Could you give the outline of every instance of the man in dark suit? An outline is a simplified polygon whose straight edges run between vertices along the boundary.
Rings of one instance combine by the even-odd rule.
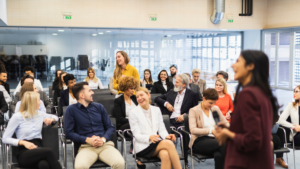
[[[174,127],[178,128],[179,126],[183,126],[184,118],[184,114],[188,114],[190,109],[190,108],[195,107],[198,103],[198,94],[187,88],[189,84],[189,79],[187,75],[183,74],[179,74],[176,78],[175,85],[174,89],[171,90],[167,93],[163,95],[156,97],[154,101],[156,103],[161,107],[164,107],[162,111],[163,114],[168,114],[170,117],[170,122]],[[187,153],[187,144],[187,140],[183,140],[185,146],[184,147],[185,164],[188,166]]]
[[[174,84],[175,84],[175,80],[177,76],[177,66],[174,64],[170,66],[170,72],[171,76],[168,76],[169,82],[173,83]]]
[[[5,71],[1,71],[0,74],[0,84],[4,86],[4,87],[10,96],[10,88],[8,83],[7,82],[7,72]]]
[[[6,113],[8,110],[8,105],[5,100],[3,93],[3,92],[0,91],[0,114],[4,115],[4,117],[3,115],[4,119],[0,119],[0,125],[3,125],[4,124],[4,120],[6,115],[3,114]]]
[[[186,74],[189,78],[189,83],[190,83],[188,88],[197,93],[199,97],[198,96],[199,101],[202,101],[203,99],[202,95],[200,91],[200,89],[198,85],[192,83],[191,76],[189,73],[183,73]]]

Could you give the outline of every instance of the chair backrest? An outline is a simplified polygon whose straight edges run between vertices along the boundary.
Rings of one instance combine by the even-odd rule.
[[[189,121],[188,114],[185,114],[184,117],[184,123],[185,131],[190,132],[189,127]]]
[[[108,89],[92,89],[92,90],[94,93],[94,95],[111,95],[111,91]]]
[[[117,136],[117,131],[115,131],[110,141],[113,141],[116,149],[118,149]],[[74,150],[75,158],[78,152],[78,150],[81,144],[79,143],[75,143],[74,141]],[[110,117],[111,123],[114,125],[112,126],[116,126],[116,119],[112,117]]]
[[[170,123],[170,119],[169,115],[161,115],[163,116],[163,120],[166,128],[169,134],[172,132],[170,126],[171,126]]]
[[[58,123],[54,124],[56,125],[50,125],[48,126],[44,124],[42,130],[42,143],[43,147],[47,147],[52,149],[55,155],[57,160],[59,160],[59,150],[58,133]],[[12,146],[11,145],[12,149],[12,161],[13,163],[17,163],[17,161],[18,147]],[[12,137],[15,137],[16,139],[15,135]]]
[[[52,86],[49,86],[49,92],[48,92],[49,94],[49,98],[52,98],[53,97],[52,93],[53,95],[52,90]]]
[[[156,94],[151,94],[151,104],[154,105],[154,99],[157,97],[163,95],[160,93],[154,93]]]
[[[114,104],[111,104],[110,107],[110,115],[111,117],[115,117],[114,112]],[[115,125],[115,127],[116,127],[116,126]]]
[[[115,96],[113,95],[95,95],[94,93],[93,97],[93,101],[97,103],[99,103],[103,105],[107,112],[108,113],[110,114],[111,110],[110,109],[110,105],[114,104]]]
[[[58,102],[57,106],[58,104],[58,110],[57,108],[58,114],[58,116],[61,117],[62,115],[62,107],[60,105],[60,97],[57,98],[57,104]]]

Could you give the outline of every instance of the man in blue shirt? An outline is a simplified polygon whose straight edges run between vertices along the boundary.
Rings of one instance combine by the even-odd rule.
[[[93,102],[93,97],[94,92],[90,88],[87,82],[81,82],[74,85],[73,89],[73,94],[76,99],[79,103],[68,106],[65,113],[65,128],[66,138],[72,140],[77,143],[81,143],[78,153],[75,159],[75,169],[83,169],[90,168],[98,159],[109,165],[114,169],[124,169],[125,165],[125,161],[119,151],[114,147],[114,143],[110,140],[115,131],[115,127],[113,126],[107,113],[105,109],[101,104]]]

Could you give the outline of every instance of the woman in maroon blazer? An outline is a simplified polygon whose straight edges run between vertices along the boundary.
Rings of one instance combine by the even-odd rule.
[[[229,129],[225,128],[217,128],[216,138],[219,142],[221,144],[227,143],[225,162],[224,169],[235,169],[239,168],[244,169],[248,168],[253,169],[259,168],[270,169],[274,169],[273,156],[273,152],[271,144],[271,133],[272,125],[278,120],[278,104],[277,100],[273,95],[269,83],[269,61],[267,55],[260,51],[242,51],[240,56],[232,67],[235,73],[234,79],[239,81],[236,98],[234,102],[235,108],[232,117],[231,125]],[[244,88],[239,94],[240,87]]]

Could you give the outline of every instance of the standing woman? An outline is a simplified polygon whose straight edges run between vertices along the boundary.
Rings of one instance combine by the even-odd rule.
[[[55,156],[54,152],[50,148],[42,147],[42,132],[43,121],[46,125],[50,125],[53,121],[57,121],[58,119],[55,115],[47,114],[44,112],[38,110],[40,105],[40,97],[38,93],[28,91],[23,95],[21,102],[21,106],[19,112],[15,113],[9,121],[8,125],[4,133],[3,138],[3,143],[19,147],[18,148],[17,160],[20,167],[25,168],[29,168],[50,169],[60,169],[62,168]],[[11,138],[15,132],[17,138]]]
[[[59,77],[58,86],[55,90],[54,88],[54,92],[53,101],[55,106],[59,105],[58,104],[58,102],[57,98],[60,97],[60,92],[63,90],[67,89],[67,87],[64,82],[63,77],[68,74],[66,72],[62,72]]]
[[[215,134],[216,139],[222,144],[227,143],[226,155],[224,169],[242,168],[244,169],[263,168],[269,169],[274,168],[273,159],[273,153],[271,145],[271,131],[272,127],[278,119],[278,110],[279,108],[277,100],[272,93],[269,83],[269,60],[266,54],[260,51],[245,50],[247,51],[242,51],[235,64],[231,65],[235,74],[234,78],[239,81],[236,97],[234,101],[235,107],[231,121],[230,128],[217,128]],[[240,93],[239,91],[242,86],[243,89]]]
[[[144,87],[148,89],[149,90],[151,90],[153,86],[154,82],[152,79],[152,77],[150,69],[145,69],[144,72],[144,79],[141,79],[142,88],[143,87]]]
[[[114,89],[118,90],[118,94],[123,92],[119,90],[119,81],[122,76],[132,76],[138,80],[140,80],[139,74],[136,68],[130,65],[129,62],[130,60],[126,52],[122,51],[118,51],[116,54],[116,66],[114,72],[113,85]]]
[[[131,130],[135,139],[134,145],[134,149],[136,156],[146,158],[157,157],[161,159],[161,169],[171,169],[172,166],[175,169],[182,169],[179,156],[173,142],[176,138],[174,134],[169,134],[166,129],[160,109],[157,107],[150,105],[151,101],[151,97],[149,91],[145,88],[141,87],[136,90],[136,94],[138,105],[137,107],[130,111],[129,120]]]
[[[215,105],[219,107],[221,111],[224,116],[228,121],[229,122],[231,122],[231,112],[232,114],[234,107],[233,109],[233,104],[231,96],[227,93],[227,89],[226,82],[224,79],[219,78],[216,80],[215,87],[216,91],[218,92],[219,98],[216,102]]]
[[[164,94],[168,92],[172,89],[174,88],[174,86],[172,82],[169,82],[169,80],[168,75],[166,70],[161,70],[159,74],[158,75],[158,81],[154,83],[153,87],[151,91],[152,94],[157,93],[159,93]]]
[[[104,88],[101,81],[96,77],[95,76],[95,71],[91,66],[89,69],[88,67],[87,73],[87,77],[83,80],[87,82],[88,82],[90,88],[93,89],[104,89]]]
[[[62,72],[62,70],[61,69],[57,69],[55,73],[55,79],[52,85],[52,90],[56,90],[54,89],[58,88],[59,81],[59,77]],[[50,90],[49,92],[51,92]]]

